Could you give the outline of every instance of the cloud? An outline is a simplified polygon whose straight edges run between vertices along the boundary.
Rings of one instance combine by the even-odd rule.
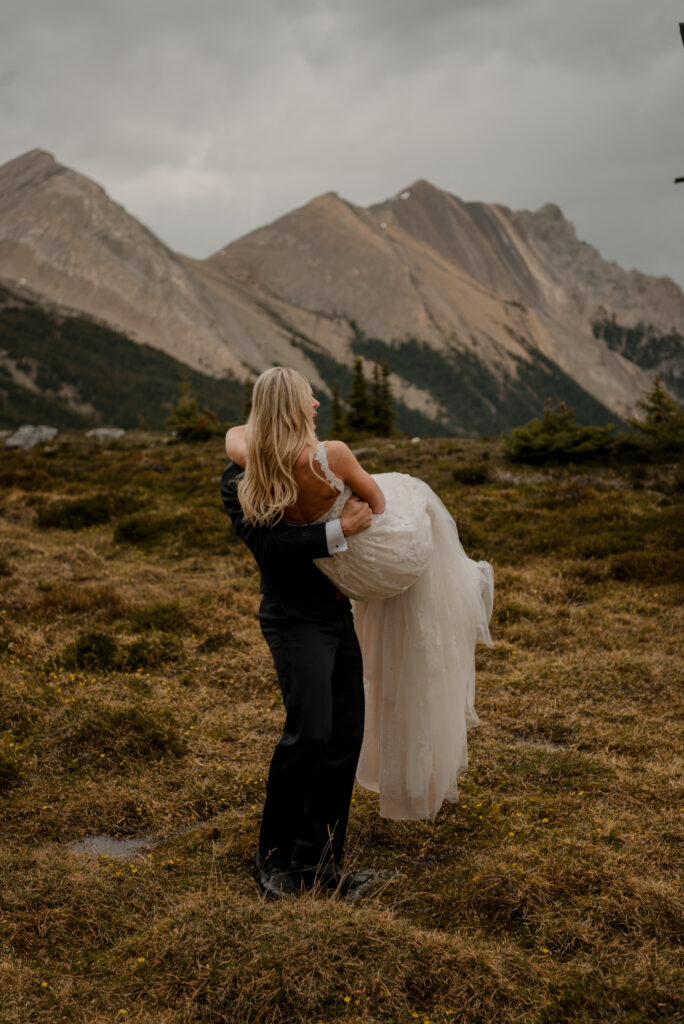
[[[684,154],[678,136],[684,61],[674,0],[661,3],[658,18],[643,0],[578,0],[572,5],[549,0],[348,0],[344,5],[330,0],[222,0],[121,2],[29,0],[5,7],[0,15],[0,47],[2,51],[0,160],[37,146],[94,178],[173,247],[201,257],[319,193],[333,189],[362,205],[382,199],[420,176],[464,197],[534,208],[549,200],[557,201],[585,239],[619,262],[684,280],[684,258],[679,254],[684,197],[670,183],[676,173],[684,173]]]

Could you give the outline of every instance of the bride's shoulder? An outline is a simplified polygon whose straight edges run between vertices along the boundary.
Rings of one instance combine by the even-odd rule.
[[[330,467],[334,470],[336,466],[342,466],[349,462],[350,458],[353,458],[351,451],[345,442],[338,440],[329,440],[325,442],[325,447]]]
[[[246,461],[246,448],[245,425],[239,425],[231,428],[227,431],[225,441],[225,449],[228,456],[232,461],[244,468]]]

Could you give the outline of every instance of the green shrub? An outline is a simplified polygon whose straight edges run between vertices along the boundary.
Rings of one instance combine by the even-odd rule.
[[[606,463],[645,462],[654,459],[665,460],[682,456],[684,452],[684,411],[663,387],[660,377],[656,377],[652,389],[636,403],[643,416],[627,420],[628,430],[618,433],[615,425],[603,426],[581,426],[576,423],[574,410],[561,402],[557,411],[552,408],[551,399],[547,399],[542,416],[510,431],[505,440],[505,452],[509,460],[532,463],[580,463],[595,462]]]
[[[569,750],[550,750],[523,748],[516,758],[522,787],[533,782],[543,785],[548,790],[568,789],[574,786],[580,787],[590,785],[597,792],[604,789],[613,772],[598,760]]]
[[[95,630],[86,630],[64,649],[58,661],[64,668],[94,670],[104,672],[119,670],[128,671],[153,668],[178,658],[182,650],[180,641],[167,635],[154,642],[142,636],[127,645],[121,645],[109,634]]]
[[[236,646],[240,647],[244,646],[244,642],[236,639],[229,630],[224,632],[210,635],[199,644],[198,649],[201,653],[214,653],[227,647],[231,647]]]
[[[182,651],[182,644],[174,638],[167,636],[156,642],[151,641],[143,637],[136,640],[121,650],[118,660],[118,667],[126,671],[155,668],[177,659]]]
[[[488,477],[487,467],[483,464],[477,464],[473,465],[464,465],[455,467],[452,472],[453,479],[457,482],[469,485],[478,485],[487,481]]]
[[[8,790],[20,780],[21,772],[18,760],[13,750],[0,748],[0,792]]]
[[[235,545],[239,543],[239,539],[229,519],[217,502],[213,505],[203,506],[171,515],[160,513],[138,513],[121,519],[114,531],[114,542],[132,545],[149,550],[171,542],[178,552],[186,551],[209,550],[217,555],[226,553]]]
[[[140,631],[157,630],[161,632],[176,633],[181,632],[187,628],[188,620],[178,601],[173,601],[136,609],[132,613],[130,617],[131,624],[135,629]]]
[[[140,507],[141,501],[130,494],[100,492],[96,494],[73,499],[64,499],[52,502],[38,510],[37,523],[40,529],[53,528],[76,530],[108,522],[119,515],[131,512]]]
[[[524,426],[514,428],[505,439],[505,451],[509,460],[540,464],[549,462],[562,463],[595,461],[608,458],[613,450],[613,426],[595,427],[578,425],[575,421],[575,411],[561,402],[557,410],[553,409],[551,399],[547,399],[541,419],[534,419]]]
[[[95,630],[89,630],[82,633],[70,644],[64,650],[59,661],[65,668],[78,668],[102,671],[111,671],[117,667],[119,659],[119,650],[115,639],[109,634]]]
[[[74,710],[75,724],[64,729],[59,746],[68,754],[82,754],[89,752],[100,754],[112,754],[119,758],[125,756],[130,758],[151,757],[155,759],[167,757],[182,757],[188,748],[181,736],[178,724],[171,712],[164,709],[155,708],[153,712],[137,704],[130,707],[116,708],[103,706],[85,711],[81,707]]]
[[[114,540],[118,543],[123,543],[143,547],[151,547],[159,543],[170,534],[177,533],[184,528],[185,522],[181,517],[155,513],[137,513],[122,518],[114,530]]]
[[[684,554],[681,549],[672,551],[647,549],[643,551],[631,551],[617,554],[612,558],[608,570],[612,578],[621,582],[636,582],[644,584],[659,585],[678,582],[684,579]]]
[[[0,621],[0,654],[4,654],[5,652],[9,651],[16,638],[13,632],[6,623]]]

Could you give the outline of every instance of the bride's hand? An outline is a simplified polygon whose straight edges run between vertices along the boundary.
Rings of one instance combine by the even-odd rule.
[[[347,537],[362,532],[370,527],[372,522],[373,514],[368,503],[362,500],[353,494],[346,503],[340,517],[340,523],[343,533]]]

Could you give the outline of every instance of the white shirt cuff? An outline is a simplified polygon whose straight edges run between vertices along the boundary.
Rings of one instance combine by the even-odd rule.
[[[335,519],[325,523],[328,552],[331,555],[347,550],[347,542],[341,527],[340,519]]]

